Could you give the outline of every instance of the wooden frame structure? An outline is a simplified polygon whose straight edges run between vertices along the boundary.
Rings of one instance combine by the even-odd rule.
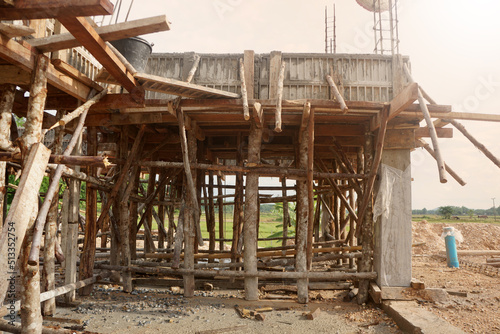
[[[24,36],[27,30],[9,28],[9,35],[0,31],[0,64],[10,75],[3,76],[0,104],[0,162],[0,189],[6,189],[6,166],[24,171],[0,238],[0,300],[6,299],[10,260],[18,260],[23,287],[22,325],[26,332],[41,333],[39,253],[44,230],[43,280],[46,297],[43,314],[54,313],[54,263],[64,261],[66,299],[72,300],[77,287],[82,295],[91,293],[95,268],[112,272],[110,280],[122,282],[124,291],[133,291],[135,272],[183,279],[185,297],[193,297],[198,277],[224,278],[235,287],[243,283],[246,299],[258,300],[259,281],[297,282],[298,302],[307,304],[310,281],[352,281],[359,286],[358,303],[367,302],[369,282],[378,276],[373,266],[373,195],[379,168],[386,150],[410,151],[422,145],[437,158],[442,182],[446,180],[445,167],[458,182],[465,183],[442,161],[436,138],[451,138],[452,130],[441,126],[450,123],[467,133],[454,119],[500,121],[500,116],[454,113],[449,106],[435,104],[409,76],[408,59],[395,56],[284,54],[277,52],[256,56],[252,50],[224,59],[228,55],[156,55],[179,65],[175,76],[155,68],[155,59],[150,60],[148,73],[135,73],[105,42],[129,34],[170,29],[165,17],[95,29],[88,20],[74,16],[109,14],[110,4],[107,0],[67,1],[56,10],[40,10],[45,1],[20,0],[0,3],[0,19],[55,17],[71,34],[31,40],[14,40],[15,35]],[[106,68],[96,79],[121,86],[128,92],[111,94],[100,84],[59,59],[50,59],[43,53],[81,44]],[[259,209],[263,203],[283,203],[283,234],[279,247],[259,248]],[[87,184],[83,250],[78,250],[79,210],[81,181]],[[52,170],[51,185],[40,210],[34,204],[44,172]],[[62,176],[70,189],[62,196],[61,244],[57,236],[57,211],[59,180]],[[51,153],[42,143],[44,129],[57,129]],[[24,134],[18,139],[12,113],[27,118]],[[225,238],[225,209],[232,206],[232,238]],[[11,226],[19,243],[10,257],[6,255]],[[316,271],[315,263],[336,260],[335,271]],[[296,201],[295,239],[287,236],[292,232],[289,205]],[[204,250],[200,213],[205,211],[208,249]],[[62,154],[62,130],[73,135],[69,148]],[[273,186],[262,184],[268,176],[281,179]],[[82,130],[85,125],[86,154],[81,153]],[[223,184],[223,178],[235,175],[233,184]],[[432,137],[433,149],[420,138]],[[279,196],[266,196],[263,191],[279,191]],[[363,84],[363,75],[368,83],[379,81],[373,88]],[[43,112],[48,109],[58,110],[56,116]],[[444,120],[435,127],[430,118]],[[284,271],[286,265],[294,265],[294,271]],[[137,239],[144,239],[144,247],[138,247]],[[227,65],[210,67],[219,60]],[[429,127],[418,125],[425,119]],[[1,195],[0,212],[5,204]],[[307,78],[317,70],[316,78]],[[98,213],[98,199],[103,203]]]

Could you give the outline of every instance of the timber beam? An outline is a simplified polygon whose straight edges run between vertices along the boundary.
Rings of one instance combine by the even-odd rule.
[[[111,41],[152,33],[170,30],[170,27],[166,16],[164,15],[141,19],[100,27],[96,27],[95,30],[101,37],[104,41]],[[59,50],[74,48],[83,45],[74,36],[69,33],[64,33],[47,37],[29,40],[30,44],[42,52],[51,52]]]
[[[139,101],[144,98],[144,90],[140,89],[139,85],[133,76],[132,73],[128,72],[125,66],[118,58],[87,20],[83,17],[68,17],[58,17],[59,20],[77,40],[79,40],[82,44],[106,69],[118,82],[122,86],[129,92]]]
[[[113,4],[108,0],[28,0],[16,0],[13,7],[0,7],[0,20],[13,20],[36,19],[50,18],[66,16],[85,16],[108,15],[113,13]]]

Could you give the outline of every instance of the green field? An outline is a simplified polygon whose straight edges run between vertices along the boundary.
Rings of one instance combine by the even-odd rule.
[[[470,216],[456,216],[460,219],[446,219],[440,215],[436,215],[429,214],[425,215],[412,215],[412,221],[420,221],[425,220],[430,223],[448,223],[446,224],[455,223],[487,223],[491,224],[500,225],[500,218],[498,215],[495,222],[494,217],[482,218],[477,218],[477,215],[475,215],[471,218]]]

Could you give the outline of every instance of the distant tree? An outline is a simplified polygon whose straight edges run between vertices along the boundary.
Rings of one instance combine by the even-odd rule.
[[[439,214],[443,216],[446,219],[451,219],[451,217],[453,213],[453,207],[451,206],[443,206],[438,208],[440,209],[438,210]]]
[[[475,213],[473,209],[469,209],[467,212],[468,215],[470,219],[472,219]]]
[[[427,214],[427,209],[424,207],[422,210],[422,214],[425,215]]]

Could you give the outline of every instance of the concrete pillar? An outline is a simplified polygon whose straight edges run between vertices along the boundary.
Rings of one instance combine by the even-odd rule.
[[[387,170],[387,177],[395,182],[384,195],[389,202],[389,212],[383,212],[379,217],[375,217],[374,250],[374,264],[375,270],[378,274],[377,282],[378,286],[410,286],[412,275],[411,264],[412,256],[411,191],[411,166],[410,150],[384,150],[377,189],[384,187],[384,170]],[[377,213],[377,204],[382,200],[381,193],[377,190],[377,197],[375,201],[374,213]]]

